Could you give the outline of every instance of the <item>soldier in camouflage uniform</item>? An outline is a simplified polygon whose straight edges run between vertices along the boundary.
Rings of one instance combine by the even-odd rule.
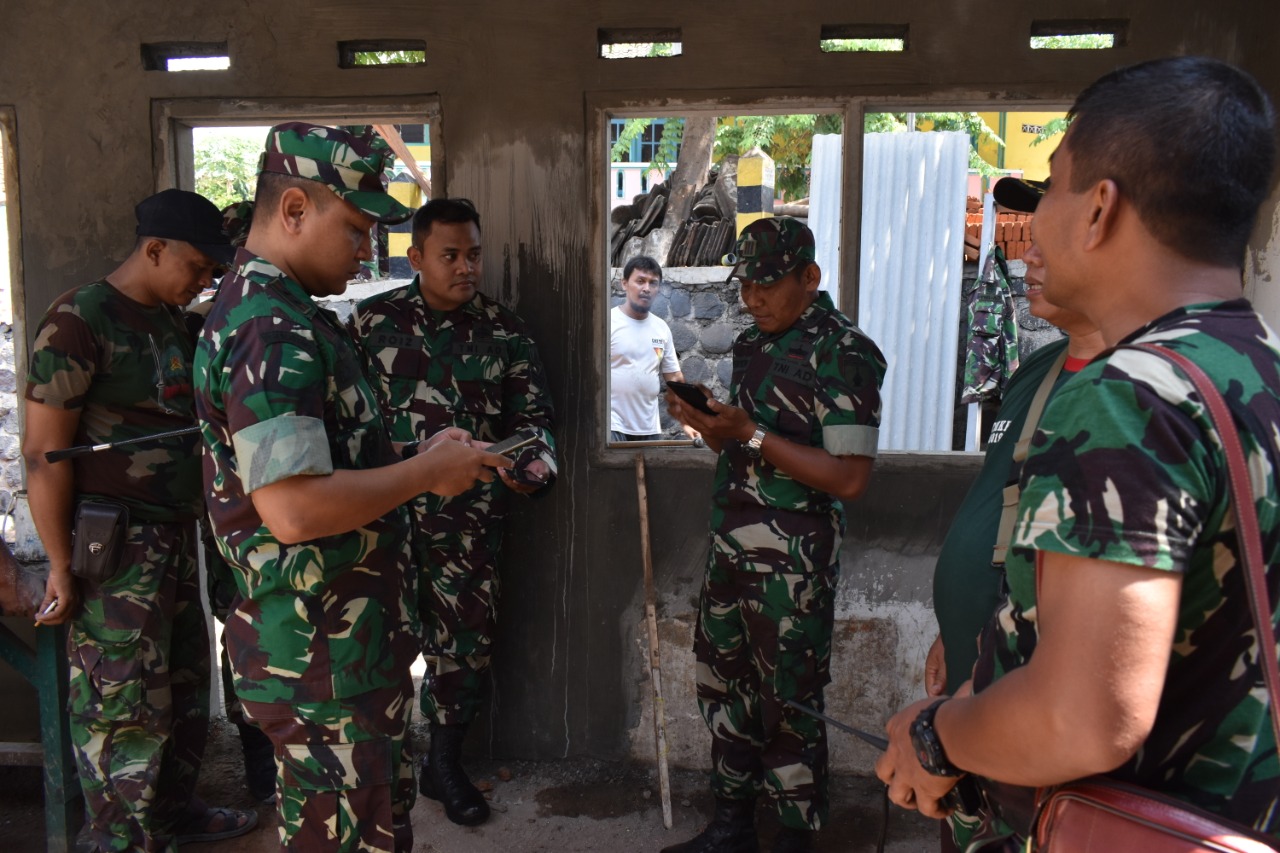
[[[468,779],[459,760],[466,729],[478,714],[496,623],[497,561],[510,492],[530,494],[549,486],[556,474],[551,402],[537,350],[520,317],[476,290],[482,271],[479,215],[470,202],[462,199],[436,199],[423,206],[414,216],[409,261],[418,274],[409,285],[363,300],[353,312],[349,328],[366,353],[370,374],[380,380],[384,412],[396,441],[417,441],[447,427],[461,427],[485,442],[502,439],[522,429],[533,429],[538,439],[518,453],[512,473],[451,499],[427,494],[414,501],[416,531],[420,538],[420,607],[426,633],[424,649],[429,671],[422,687],[422,709],[431,726],[431,746],[420,777],[422,794],[442,801],[449,819],[464,826],[482,823],[490,813],[485,799]]]
[[[282,849],[303,851],[412,850],[410,811],[414,797],[412,765],[407,759],[407,726],[413,703],[409,666],[419,651],[416,574],[411,563],[409,514],[403,503],[426,490],[448,495],[466,490],[505,460],[472,446],[466,432],[452,429],[410,448],[394,447],[353,343],[333,313],[315,303],[312,297],[340,294],[370,254],[370,230],[375,221],[401,222],[410,212],[385,193],[383,159],[366,140],[331,128],[293,122],[272,128],[262,157],[252,226],[203,329],[195,360],[196,408],[203,422],[209,511],[217,546],[234,571],[240,599],[224,628],[236,687],[246,715],[272,739],[278,764],[277,797]]]
[[[1181,353],[1206,372],[1225,397],[1243,444],[1260,526],[1273,621],[1280,577],[1280,513],[1276,501],[1280,463],[1280,340],[1241,295],[1241,267],[1258,209],[1267,195],[1276,155],[1274,116],[1264,91],[1245,73],[1215,60],[1184,56],[1119,69],[1085,89],[1068,115],[1072,122],[1052,160],[1050,186],[1037,207],[1035,238],[1045,262],[1044,298],[1095,321],[1110,348],[1059,389],[1045,410],[1022,471],[1018,519],[1006,567],[1008,595],[985,635],[972,696],[912,705],[889,721],[890,747],[876,768],[895,802],[937,817],[940,798],[964,770],[1014,786],[1052,785],[1097,773],[1140,784],[1280,838],[1280,768],[1244,578],[1221,441],[1185,374],[1161,357],[1125,346],[1143,342]],[[1001,849],[1019,849],[1028,825],[1014,823]],[[1004,816],[1013,819],[1007,789],[997,797]]]
[[[828,295],[818,290],[821,273],[814,260],[814,240],[810,229],[791,217],[765,218],[749,224],[738,239],[729,280],[739,279],[743,304],[756,321],[734,342],[731,405],[710,401],[716,415],[706,416],[667,393],[671,414],[699,431],[719,457],[713,496],[710,550],[695,634],[699,706],[712,734],[713,791],[717,802],[714,822],[692,841],[666,848],[664,853],[733,853],[757,850],[753,816],[756,796],[768,792],[781,824],[774,851],[807,851],[828,815],[826,730],[821,722],[785,704],[788,699],[821,710],[829,669],[839,548],[845,525],[842,501],[856,499],[866,487],[877,450],[881,386],[887,365],[877,346],[834,307]]]
[[[202,496],[194,437],[133,443],[49,465],[45,452],[73,445],[120,442],[193,425],[191,378],[192,343],[179,311],[208,284],[215,266],[231,257],[215,206],[194,193],[169,189],[138,204],[138,241],[127,260],[103,279],[65,293],[51,305],[37,332],[26,388],[25,457],[32,514],[50,560],[50,575],[38,622],[48,626],[70,621],[68,644],[71,674],[68,711],[92,840],[98,851],[171,851],[179,842],[238,835],[256,824],[256,814],[207,809],[193,796],[207,735],[209,660],[197,575],[195,527]],[[125,546],[115,575],[101,583],[77,582],[69,574],[73,509],[81,501],[106,501],[125,506],[129,515]]]

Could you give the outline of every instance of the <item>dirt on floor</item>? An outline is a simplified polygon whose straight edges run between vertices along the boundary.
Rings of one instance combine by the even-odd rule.
[[[438,853],[632,853],[651,853],[694,836],[709,819],[712,805],[705,774],[692,771],[672,771],[673,829],[664,829],[656,773],[650,766],[582,759],[503,762],[468,757],[466,764],[474,781],[487,791],[493,814],[484,825],[470,829],[449,823],[440,804],[420,796],[414,808],[415,851]],[[843,777],[833,780],[830,826],[818,835],[818,853],[875,851],[885,816],[883,786],[870,777]],[[0,832],[5,853],[39,853],[45,849],[40,769],[16,766],[0,772]],[[244,786],[239,741],[234,727],[223,718],[214,718],[199,791],[208,804],[248,808],[254,805]],[[902,853],[938,850],[937,823],[890,807],[885,851]],[[259,826],[247,835],[232,840],[183,847],[199,853],[273,853],[279,849],[274,808],[258,806]],[[758,814],[762,850],[767,850],[777,825],[764,807]],[[415,724],[414,735],[419,754],[426,750],[426,724]]]

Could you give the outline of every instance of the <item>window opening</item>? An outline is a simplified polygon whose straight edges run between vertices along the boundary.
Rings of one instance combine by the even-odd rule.
[[[0,536],[11,545],[16,545],[17,534],[13,516],[17,496],[23,485],[19,437],[19,401],[26,364],[25,347],[14,345],[15,338],[23,340],[22,322],[15,330],[14,313],[15,291],[21,299],[21,285],[14,273],[14,259],[20,257],[18,244],[17,175],[12,151],[13,111],[3,107],[0,111],[0,366],[17,377],[17,385],[0,393],[0,433],[4,436],[3,449],[0,453]]]
[[[426,54],[426,43],[422,40],[367,40],[363,41],[338,41],[339,67],[345,69],[367,67],[422,66],[427,65]]]
[[[885,382],[881,450],[922,451],[977,450],[983,446],[1004,385],[1019,361],[1039,347],[1061,337],[1060,331],[1031,314],[1025,296],[1025,254],[1030,246],[1033,215],[987,207],[990,186],[1004,174],[1042,181],[1048,174],[1048,159],[1065,124],[1062,111],[931,111],[866,114],[865,122],[858,316],[853,320],[879,343],[890,365]],[[978,274],[992,248],[1008,260],[1008,281],[986,286]],[[989,347],[971,346],[970,318],[991,313]]]
[[[162,42],[141,45],[142,59],[145,70],[174,72],[200,70],[227,70],[230,66],[230,59],[226,43]]]
[[[255,126],[202,126],[192,128],[192,160],[194,167],[194,189],[212,202],[227,215],[235,215],[234,207],[252,198],[256,189],[258,163],[270,125]],[[406,255],[410,240],[410,225],[405,223],[397,226],[375,225],[373,231],[374,258],[365,264],[361,279],[412,278]],[[412,209],[426,202],[427,198],[404,160],[397,156],[387,173],[389,191]],[[409,136],[423,141],[403,143],[420,174],[429,182],[431,173],[431,152],[427,124],[406,124],[377,126],[410,130]]]
[[[909,26],[905,24],[844,24],[842,25],[823,25],[821,29],[820,48],[823,52],[902,52],[907,50]]]
[[[1104,20],[1037,20],[1032,22],[1030,32],[1030,45],[1032,49],[1075,50],[1088,50],[1109,49],[1123,46],[1126,42],[1128,21],[1120,19]]]
[[[632,59],[672,57],[682,55],[681,29],[677,28],[624,28],[620,29],[598,29],[599,57],[606,59]]]
[[[804,218],[819,236],[819,258],[825,288],[837,299],[843,129],[842,114],[763,115],[743,113],[734,115],[610,117],[607,134],[611,187],[625,186],[623,193],[610,192],[608,310],[625,305],[637,311],[623,285],[622,272],[628,261],[640,254],[654,259],[663,269],[661,284],[641,313],[659,319],[667,329],[685,381],[705,383],[722,400],[727,399],[732,370],[731,341],[752,321],[740,308],[737,283],[727,283],[728,268],[722,262],[742,227],[754,219],[783,214]],[[661,406],[625,413],[631,402],[656,393],[670,363],[661,361],[668,345],[659,340],[647,353],[653,357],[641,364],[642,347],[628,355],[619,339],[618,351],[609,353],[610,432],[635,434],[640,419],[656,418],[659,443],[691,447],[691,442]]]

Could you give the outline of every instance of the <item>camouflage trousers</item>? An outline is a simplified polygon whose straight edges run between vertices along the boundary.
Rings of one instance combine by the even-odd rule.
[[[502,536],[501,518],[490,519],[486,524],[467,523],[446,531],[444,520],[437,518],[422,526],[426,549],[422,558],[424,569],[419,587],[419,607],[425,635],[423,652],[427,667],[421,690],[422,715],[429,721],[444,725],[468,724],[479,714],[497,621],[496,606],[500,590],[496,564]]]
[[[68,642],[70,673],[68,710],[72,737],[93,840],[100,851],[158,851],[175,849],[171,836],[193,795],[207,739],[210,667],[205,619],[199,593],[194,524],[131,524],[117,575],[101,585],[81,583],[83,608],[70,627]]]
[[[281,850],[303,853],[354,853],[358,851],[412,852],[413,836],[410,813],[416,797],[413,761],[409,753],[408,726],[413,707],[412,683],[407,671],[403,683],[343,699],[304,703],[265,703],[242,700],[244,715],[267,735],[274,747],[277,766],[277,811],[279,815]]]
[[[711,553],[701,593],[695,640],[699,707],[712,735],[712,787],[717,798],[750,799],[765,791],[772,798],[783,826],[818,829],[826,822],[828,811],[828,780],[825,724],[784,704],[789,699],[821,711],[823,687],[828,684],[836,577],[834,570],[809,574],[746,571],[733,568],[724,556]]]

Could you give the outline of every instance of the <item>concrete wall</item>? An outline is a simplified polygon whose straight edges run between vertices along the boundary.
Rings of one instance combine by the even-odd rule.
[[[603,378],[608,272],[603,250],[606,203],[602,110],[644,116],[702,109],[722,115],[734,106],[845,109],[854,127],[862,105],[1056,107],[1113,65],[1171,53],[1205,53],[1241,62],[1278,90],[1280,67],[1264,35],[1278,31],[1275,4],[1229,0],[1047,0],[1032,7],[998,0],[794,1],[780,15],[777,3],[745,0],[732,6],[656,0],[644,4],[575,0],[465,2],[230,0],[199,4],[144,0],[6,0],[0,38],[0,124],[12,137],[9,208],[19,216],[13,265],[18,327],[29,341],[32,323],[58,293],[108,270],[131,246],[134,203],[183,174],[171,147],[185,131],[166,116],[217,114],[250,124],[281,117],[286,106],[310,116],[432,116],[433,179],[447,193],[472,198],[485,216],[486,290],[521,312],[539,340],[558,408],[564,474],[553,495],[522,508],[511,523],[495,693],[484,746],[502,756],[624,755],[644,739],[647,675],[641,648],[641,576],[632,455],[604,449]],[[833,713],[871,726],[918,689],[918,668],[933,629],[928,603],[932,556],[974,469],[973,460],[905,455],[880,461],[869,498],[851,510],[841,593]],[[706,743],[689,698],[688,627],[706,536],[711,455],[683,448],[650,455],[651,525],[673,720],[673,750],[697,762]],[[1107,52],[1031,52],[1027,31],[1033,14],[1047,18],[1129,18],[1129,46]],[[682,27],[684,54],[671,60],[597,60],[597,27]],[[907,53],[823,55],[818,49],[819,25],[886,21],[911,25]],[[188,40],[229,43],[231,71],[173,74],[143,71],[139,43]],[[429,61],[425,68],[338,69],[337,40],[425,38]],[[1270,280],[1280,266],[1276,202],[1260,230],[1252,265],[1254,280]],[[854,281],[857,196],[847,194],[843,282]],[[860,145],[846,145],[847,184],[859,187]],[[850,752],[847,766],[866,769],[869,757]]]

